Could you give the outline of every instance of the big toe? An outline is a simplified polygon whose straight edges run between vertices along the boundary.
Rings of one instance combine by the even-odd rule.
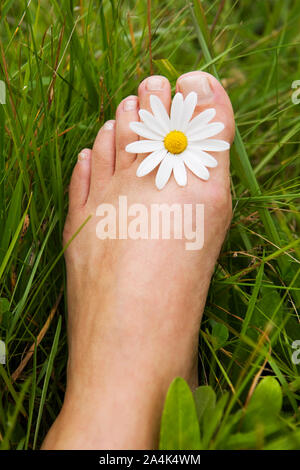
[[[207,172],[206,181],[194,181],[197,190],[205,204],[206,227],[215,226],[216,238],[220,232],[224,233],[223,227],[228,228],[231,219],[232,209],[230,186],[230,157],[229,144],[233,142],[235,131],[235,124],[232,106],[226,91],[215,77],[205,72],[195,71],[183,75],[177,80],[176,91],[181,92],[185,98],[190,92],[197,92],[197,102],[193,117],[199,116],[198,120],[200,125],[193,135],[195,142],[191,142],[191,149],[199,154],[205,165],[211,168]],[[190,168],[197,175],[197,168],[194,161],[195,168]],[[192,181],[194,175],[190,175]]]
[[[182,75],[177,81],[176,90],[182,93],[185,98],[191,91],[196,92],[197,96],[197,104],[194,113],[194,117],[203,111],[207,111],[207,116],[214,116],[210,123],[213,138],[225,140],[231,144],[234,138],[235,128],[234,116],[232,106],[229,98],[223,87],[216,78],[208,73],[199,71],[194,71]],[[229,174],[229,150],[219,152],[210,151],[218,162],[218,168],[211,173],[211,179],[225,179]],[[215,132],[217,128],[214,124],[222,122],[223,126],[219,125],[220,131],[216,136]]]

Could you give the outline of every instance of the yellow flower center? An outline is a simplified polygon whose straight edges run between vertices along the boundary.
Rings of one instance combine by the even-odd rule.
[[[178,154],[183,152],[186,148],[188,143],[187,138],[183,132],[174,130],[168,133],[165,138],[164,141],[165,148],[171,153],[174,154]]]

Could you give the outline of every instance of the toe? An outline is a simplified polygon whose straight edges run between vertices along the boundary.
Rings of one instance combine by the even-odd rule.
[[[143,80],[139,86],[138,90],[139,104],[140,111],[139,112],[140,117],[143,121],[146,117],[140,113],[144,111],[149,113],[154,114],[150,103],[152,94],[153,95],[157,96],[165,107],[167,113],[168,115],[170,111],[171,101],[171,85],[166,77],[157,75],[153,75]],[[135,170],[136,172],[143,158],[149,154],[145,154],[139,154],[139,158],[136,159]],[[136,135],[135,140],[142,140],[150,138],[146,135],[140,138]],[[148,177],[153,179],[153,173]],[[156,135],[155,128],[151,128],[154,132]],[[146,174],[150,172],[149,167]],[[148,165],[145,163],[145,167]]]
[[[138,121],[138,111],[139,105],[137,96],[129,96],[119,103],[116,113],[116,169],[124,169],[129,167],[136,158],[136,154],[128,153],[125,149],[127,145],[137,140],[138,140],[138,136],[130,129],[130,122]]]
[[[91,181],[89,198],[98,198],[99,192],[103,192],[108,182],[114,173],[115,165],[115,120],[110,120],[103,125],[99,131],[95,140],[92,151],[91,166]]]
[[[222,133],[222,138],[226,138],[231,144],[233,140],[235,130],[234,117],[231,102],[226,92],[223,87],[215,77],[205,72],[195,71],[183,75],[177,80],[176,91],[180,91],[185,98],[191,91],[197,92],[197,107],[196,105],[194,116],[207,109],[212,107],[216,109],[216,115],[213,121],[222,121],[226,127]]]
[[[212,122],[220,122],[224,124],[224,129],[212,138],[224,140],[231,144],[233,142],[235,129],[234,118],[233,112],[230,100],[225,90],[216,78],[206,72],[196,71],[182,75],[177,81],[176,90],[182,93],[185,98],[191,91],[197,92],[197,105],[195,109],[194,116],[207,109],[214,108],[216,112]],[[228,187],[229,179],[229,150],[221,152],[210,152],[218,162],[218,166],[210,172],[210,182],[225,181]]]
[[[144,109],[151,112],[150,100],[150,96],[154,95],[158,96],[163,103],[166,108],[167,112],[169,113],[171,101],[171,87],[169,82],[167,78],[158,75],[154,75],[149,77],[142,81],[139,87],[138,92],[140,109]]]
[[[81,208],[85,205],[89,194],[90,185],[91,167],[91,157],[92,153],[91,149],[86,148],[81,151],[78,156],[78,160],[73,172],[69,188],[69,211],[72,212]]]

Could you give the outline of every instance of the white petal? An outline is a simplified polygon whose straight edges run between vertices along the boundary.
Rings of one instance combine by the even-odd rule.
[[[190,122],[186,130],[187,135],[188,135],[190,131],[191,133],[196,129],[201,128],[209,122],[214,118],[216,114],[216,110],[213,108],[209,108],[202,112],[193,119]]]
[[[186,186],[187,182],[187,174],[183,159],[175,156],[174,158],[173,169],[174,177],[176,181],[179,186]]]
[[[142,109],[139,110],[139,115],[141,119],[149,129],[163,137],[165,137],[166,133],[160,124],[150,112],[146,110]]]
[[[197,156],[202,164],[208,167],[215,168],[218,164],[217,160],[214,157],[200,149],[196,144],[192,144],[188,145],[187,150],[189,150]]]
[[[173,166],[173,161],[174,157],[167,154],[160,165],[156,175],[155,183],[158,189],[163,189],[164,185],[165,186],[169,179],[172,172]]]
[[[171,125],[171,130],[180,130],[181,119],[183,111],[183,96],[182,94],[178,92],[174,97],[172,102],[170,115]]]
[[[147,139],[158,140],[163,140],[163,137],[151,130],[146,127],[145,124],[138,122],[130,122],[129,126],[136,134]]]
[[[221,151],[228,150],[230,147],[229,143],[225,141],[221,140],[213,139],[206,139],[208,140],[203,140],[196,143],[197,147],[202,150],[211,151]]]
[[[137,176],[140,177],[147,175],[149,173],[163,160],[167,153],[166,149],[162,150],[158,150],[154,152],[153,152],[144,159],[139,166],[136,173]]]
[[[189,132],[188,136],[187,134],[188,140],[189,142],[193,142],[202,140],[216,135],[220,133],[224,128],[225,127],[223,123],[219,122],[215,122],[213,123],[208,124],[197,131],[196,129],[193,133]]]
[[[160,99],[155,95],[150,95],[150,102],[151,108],[155,118],[162,128],[167,134],[170,130],[170,119],[168,115],[165,107]]]
[[[207,180],[208,180],[209,176],[209,173],[207,169],[201,162],[199,158],[193,153],[188,150],[186,150],[183,155],[184,162],[189,169],[197,176],[202,179]]]
[[[146,153],[165,148],[164,147],[164,145],[162,141],[141,140],[140,141],[136,141],[127,145],[125,150],[130,153]]]
[[[192,91],[187,96],[184,101],[183,107],[183,111],[180,128],[181,131],[185,132],[185,131],[194,112],[197,102],[197,95],[196,93]]]

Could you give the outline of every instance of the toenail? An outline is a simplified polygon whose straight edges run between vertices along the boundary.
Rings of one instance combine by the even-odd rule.
[[[152,76],[154,77],[149,77],[146,82],[146,88],[150,91],[157,91],[162,89],[163,87],[163,80],[159,77]]]
[[[124,102],[124,111],[131,111],[136,109],[137,105],[137,101],[132,99],[129,99]]]
[[[210,84],[208,78],[204,75],[192,74],[194,75],[188,75],[184,76],[179,80],[178,85],[181,92],[186,96],[189,92],[194,91],[197,93],[197,101],[199,105],[209,100],[213,97],[213,91]]]
[[[106,130],[112,130],[114,128],[115,122],[113,121],[109,121],[105,122],[105,123],[103,127]]]
[[[84,161],[89,159],[90,153],[88,150],[82,150],[78,155],[78,161]]]

